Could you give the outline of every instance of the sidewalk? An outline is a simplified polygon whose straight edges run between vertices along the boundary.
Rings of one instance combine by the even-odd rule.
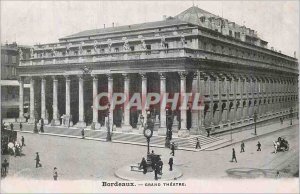
[[[254,126],[250,129],[245,130],[237,132],[234,132],[218,136],[221,138],[228,140],[226,143],[219,145],[210,147],[210,148],[205,149],[205,151],[211,151],[223,148],[232,145],[239,143],[242,141],[246,142],[255,139],[278,131],[287,129],[287,127],[291,126],[290,124],[290,120],[285,120],[282,125],[280,122],[276,122],[276,123],[256,128],[257,135],[254,134]],[[296,119],[293,120],[293,124],[292,126],[298,125],[299,121]]]

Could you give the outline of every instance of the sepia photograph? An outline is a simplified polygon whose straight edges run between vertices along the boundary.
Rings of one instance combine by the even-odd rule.
[[[299,49],[299,1],[162,1],[17,1],[1,0],[0,4],[1,10],[1,182],[1,193],[299,193],[299,71],[298,67]]]

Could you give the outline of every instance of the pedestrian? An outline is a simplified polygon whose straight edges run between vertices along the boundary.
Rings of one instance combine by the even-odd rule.
[[[159,169],[159,174],[162,175],[163,163],[161,159],[159,157],[159,161],[157,162]]]
[[[194,149],[201,149],[200,142],[198,138],[196,138],[196,148]]]
[[[40,132],[43,133],[44,131],[44,119],[41,119]]]
[[[147,163],[144,157],[143,156],[141,163],[140,164],[140,168],[144,169],[143,170],[143,174],[146,174],[147,172]]]
[[[25,146],[25,140],[23,136],[22,135],[21,140],[22,146]]]
[[[10,123],[10,127],[12,131],[14,130],[13,127],[14,127],[13,123]]]
[[[36,152],[36,159],[35,157],[36,163],[36,168],[43,166],[40,164],[40,159],[39,154],[40,153]]]
[[[261,144],[258,140],[257,148],[258,147],[257,151],[261,151]]]
[[[281,124],[283,124],[283,118],[281,116],[280,119]]]
[[[244,149],[245,147],[245,145],[243,141],[241,143],[241,152],[240,150],[241,153],[246,151]]]
[[[233,147],[232,149],[232,161],[231,161],[232,163],[234,159],[237,164],[237,161],[235,151]]]
[[[55,181],[57,181],[58,175],[57,168],[55,166],[53,172],[53,177]]]
[[[172,142],[171,147],[171,153],[169,154],[172,154],[173,157],[175,154],[175,144],[176,143]]]
[[[9,162],[8,164],[7,159],[4,159],[4,161],[1,166],[1,174],[4,178],[7,174],[8,170],[7,169],[9,165]]]
[[[81,132],[82,138],[83,140],[85,138],[84,127]]]
[[[276,178],[279,178],[279,171],[277,170],[276,174]]]
[[[158,176],[157,176],[159,172],[159,168],[158,164],[155,164],[154,167],[155,180],[158,180]]]
[[[173,163],[173,159],[172,156],[169,160],[169,164],[168,162],[170,168],[169,169],[170,171],[174,170],[172,169]]]
[[[205,130],[207,131],[207,137],[210,137],[210,129]]]
[[[22,123],[20,121],[20,131],[22,131]]]

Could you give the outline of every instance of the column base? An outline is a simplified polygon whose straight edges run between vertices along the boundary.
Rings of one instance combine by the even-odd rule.
[[[29,124],[34,124],[35,123],[35,119],[33,118],[29,118],[28,121]]]
[[[52,126],[60,126],[61,124],[59,119],[52,119],[51,123],[49,124]]]
[[[22,118],[18,118],[17,121],[21,123],[26,122],[26,120],[23,116]]]
[[[130,125],[125,125],[120,128],[122,128],[122,132],[126,133],[131,132],[132,132],[132,126]]]
[[[190,131],[186,129],[180,129],[178,132],[178,137],[185,138],[185,137],[189,137],[190,135]]]
[[[167,128],[165,127],[160,127],[162,128],[158,128],[158,135],[165,136],[166,136]]]
[[[76,123],[75,126],[75,127],[79,128],[83,128],[86,127],[86,123],[84,121],[80,121]]]
[[[200,129],[196,127],[194,127],[190,129],[190,134],[193,135],[199,135],[200,133]]]

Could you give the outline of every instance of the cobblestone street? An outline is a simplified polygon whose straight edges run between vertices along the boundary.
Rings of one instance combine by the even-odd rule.
[[[134,145],[87,140],[53,136],[42,135],[27,133],[18,133],[18,139],[24,136],[26,145],[23,149],[24,156],[20,157],[15,157],[11,156],[9,159],[10,164],[8,177],[24,177],[32,179],[53,179],[52,172],[54,167],[58,167],[59,180],[77,180],[81,179],[98,180],[118,180],[114,174],[117,169],[126,165],[140,162],[141,158],[146,155],[146,147]],[[240,145],[229,146],[215,151],[204,151],[198,152],[182,151],[176,150],[174,160],[175,168],[181,168],[183,175],[180,180],[192,178],[223,178],[228,177],[228,171],[231,177],[248,178],[263,176],[275,178],[277,169],[282,177],[292,177],[298,173],[298,163],[299,159],[298,124],[285,129],[254,140],[245,141],[245,152],[240,154]],[[290,146],[290,150],[286,152],[273,153],[273,140],[275,140],[280,136],[285,137],[289,142]],[[153,148],[155,153],[162,155],[162,159],[164,163],[164,167],[167,168],[170,150],[165,148]],[[35,169],[35,153],[39,151],[42,167]],[[230,162],[232,154],[232,147],[234,147],[237,155],[237,163]],[[257,141],[260,141],[262,145],[262,151],[257,153],[256,148]]]

